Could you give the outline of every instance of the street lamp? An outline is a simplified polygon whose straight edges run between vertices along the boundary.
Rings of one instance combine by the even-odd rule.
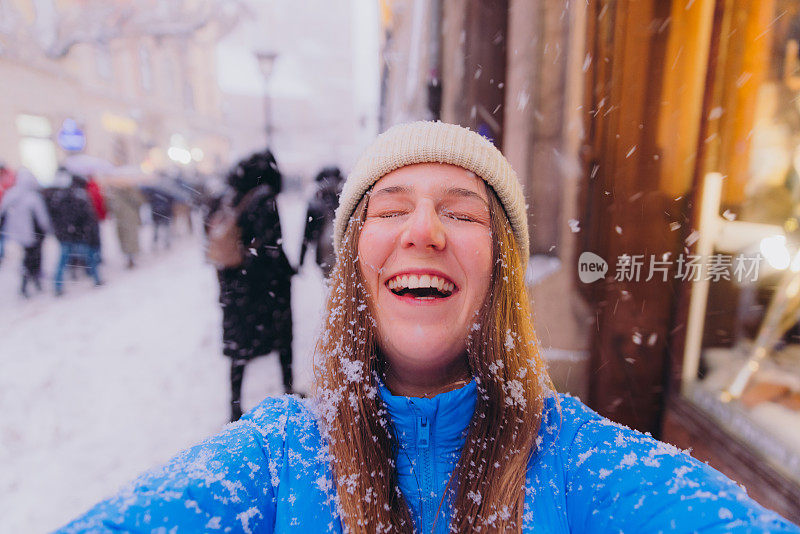
[[[272,74],[273,68],[278,55],[276,52],[267,50],[254,51],[260,71],[265,81],[266,86],[265,93],[265,127],[267,146],[271,146],[272,137],[271,98],[269,88],[269,80]]]

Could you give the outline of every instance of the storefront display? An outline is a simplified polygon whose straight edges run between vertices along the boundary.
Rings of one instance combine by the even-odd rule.
[[[704,175],[696,179],[700,185],[697,252],[703,257],[726,256],[733,259],[749,255],[758,256],[757,276],[743,279],[732,276],[711,278],[710,271],[690,288],[680,394],[682,399],[747,447],[755,457],[800,487],[800,48],[800,46],[800,1],[775,2],[773,22],[761,37],[770,41],[763,46],[762,71],[747,71],[738,78],[738,84],[750,84],[749,99],[719,97],[711,114],[728,115],[753,126],[741,140],[724,139],[736,134],[721,127],[714,134],[723,138],[720,143],[739,151],[735,174],[725,167],[724,150],[705,152]],[[722,42],[720,69],[728,68],[742,51]],[[725,72],[717,72],[716,83],[727,78]]]

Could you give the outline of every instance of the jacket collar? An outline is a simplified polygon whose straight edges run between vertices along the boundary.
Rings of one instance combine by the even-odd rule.
[[[417,431],[421,418],[425,418],[430,426],[431,438],[437,447],[460,450],[463,445],[467,430],[474,411],[477,398],[476,382],[473,380],[462,387],[428,398],[400,396],[392,394],[382,382],[378,381],[378,388],[393,423],[401,448],[417,447]]]

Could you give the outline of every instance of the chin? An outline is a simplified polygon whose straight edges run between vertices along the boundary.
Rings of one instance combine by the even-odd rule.
[[[465,343],[453,344],[429,335],[398,334],[391,337],[398,342],[393,343],[391,339],[385,342],[387,355],[390,359],[403,361],[406,366],[416,366],[421,370],[428,369],[439,369],[449,366],[465,354],[466,347]]]

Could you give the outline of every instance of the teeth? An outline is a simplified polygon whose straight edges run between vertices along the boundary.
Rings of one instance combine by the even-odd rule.
[[[424,275],[404,275],[398,276],[390,280],[387,285],[391,290],[423,288],[428,287],[435,288],[440,291],[451,293],[455,287],[453,283],[449,282],[442,278],[434,275],[422,274]]]

